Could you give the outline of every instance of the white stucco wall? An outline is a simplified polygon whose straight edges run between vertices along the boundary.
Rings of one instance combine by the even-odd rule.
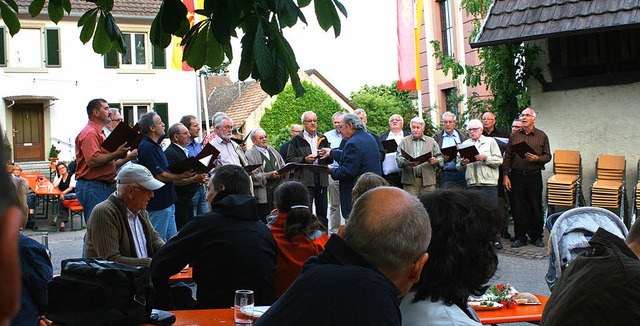
[[[167,48],[167,69],[149,69],[143,72],[133,73],[126,73],[121,69],[104,69],[103,57],[93,52],[90,42],[84,45],[79,40],[80,30],[73,21],[62,21],[57,26],[60,30],[61,68],[47,68],[45,72],[10,72],[12,69],[0,68],[0,97],[19,95],[53,96],[60,99],[49,109],[45,109],[45,155],[48,155],[52,138],[73,142],[77,134],[87,124],[86,105],[93,98],[105,98],[108,102],[133,104],[140,103],[168,103],[169,121],[164,122],[169,125],[179,121],[180,117],[186,114],[197,114],[196,76],[194,72],[186,72],[170,69],[171,45]],[[11,123],[11,109],[7,110],[5,101],[0,101],[0,122],[4,127]],[[62,151],[60,159],[69,160],[74,154],[68,147],[55,145]],[[130,27],[138,31],[149,27],[121,24],[120,29],[126,33]],[[52,22],[40,22],[48,27],[57,27]],[[51,116],[47,121],[47,110]],[[11,46],[9,38],[6,43]]]
[[[537,81],[529,84],[532,101],[532,106],[538,114],[536,126],[547,133],[549,139],[552,152],[558,149],[579,150],[582,156],[583,174],[583,191],[588,202],[589,188],[595,178],[595,167],[597,156],[601,154],[625,156],[627,164],[626,171],[627,199],[632,199],[631,194],[637,182],[637,163],[640,158],[640,148],[637,143],[636,126],[640,124],[640,114],[637,107],[640,102],[640,83],[607,87],[595,87],[565,91],[542,92],[542,87]],[[550,176],[553,166],[549,162],[545,175],[545,180]]]

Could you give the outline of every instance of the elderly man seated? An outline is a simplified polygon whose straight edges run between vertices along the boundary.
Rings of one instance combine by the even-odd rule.
[[[140,164],[131,164],[122,168],[116,177],[117,185],[116,192],[112,194],[104,201],[98,204],[94,209],[88,224],[84,248],[84,257],[99,257],[120,263],[137,266],[149,266],[154,255],[164,243],[152,226],[145,210],[148,202],[154,195],[153,191],[162,187],[164,183],[155,179],[149,170]]]

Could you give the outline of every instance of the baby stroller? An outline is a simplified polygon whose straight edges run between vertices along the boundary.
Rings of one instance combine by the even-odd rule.
[[[549,267],[545,278],[551,292],[561,274],[571,261],[581,253],[586,251],[589,246],[588,242],[596,231],[600,227],[616,235],[622,239],[625,239],[628,231],[621,219],[616,215],[610,211],[599,207],[577,207],[564,212],[555,213],[549,216],[546,221],[546,226],[550,232],[550,238]]]

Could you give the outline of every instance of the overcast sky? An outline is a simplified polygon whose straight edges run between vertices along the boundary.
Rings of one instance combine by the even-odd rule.
[[[308,27],[299,22],[296,26],[284,30],[285,36],[289,41],[295,53],[299,66],[304,70],[315,69],[346,96],[366,84],[372,85],[389,84],[398,78],[397,71],[396,1],[386,0],[342,0],[343,5],[347,8],[348,17],[344,18],[341,14],[342,28],[340,36],[336,39],[332,28],[326,33],[318,26],[313,9],[313,3],[303,10],[309,24]],[[230,68],[231,79],[236,80],[241,48],[238,41],[234,47],[234,61]]]

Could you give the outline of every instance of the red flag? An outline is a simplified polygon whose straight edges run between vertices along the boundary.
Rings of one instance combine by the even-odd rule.
[[[183,50],[184,46],[179,45],[183,38],[172,36],[173,42],[173,54],[172,58],[171,67],[174,69],[185,71],[193,71],[194,69],[188,65],[186,61],[183,61]],[[194,25],[195,12],[194,1],[192,0],[182,0],[187,9],[187,17],[189,21],[190,26]]]
[[[416,90],[420,89],[420,82],[419,67],[420,69],[419,56],[420,26],[423,13],[423,4],[422,0],[397,0],[397,19],[398,49],[398,70],[399,74],[398,87],[399,90]]]

